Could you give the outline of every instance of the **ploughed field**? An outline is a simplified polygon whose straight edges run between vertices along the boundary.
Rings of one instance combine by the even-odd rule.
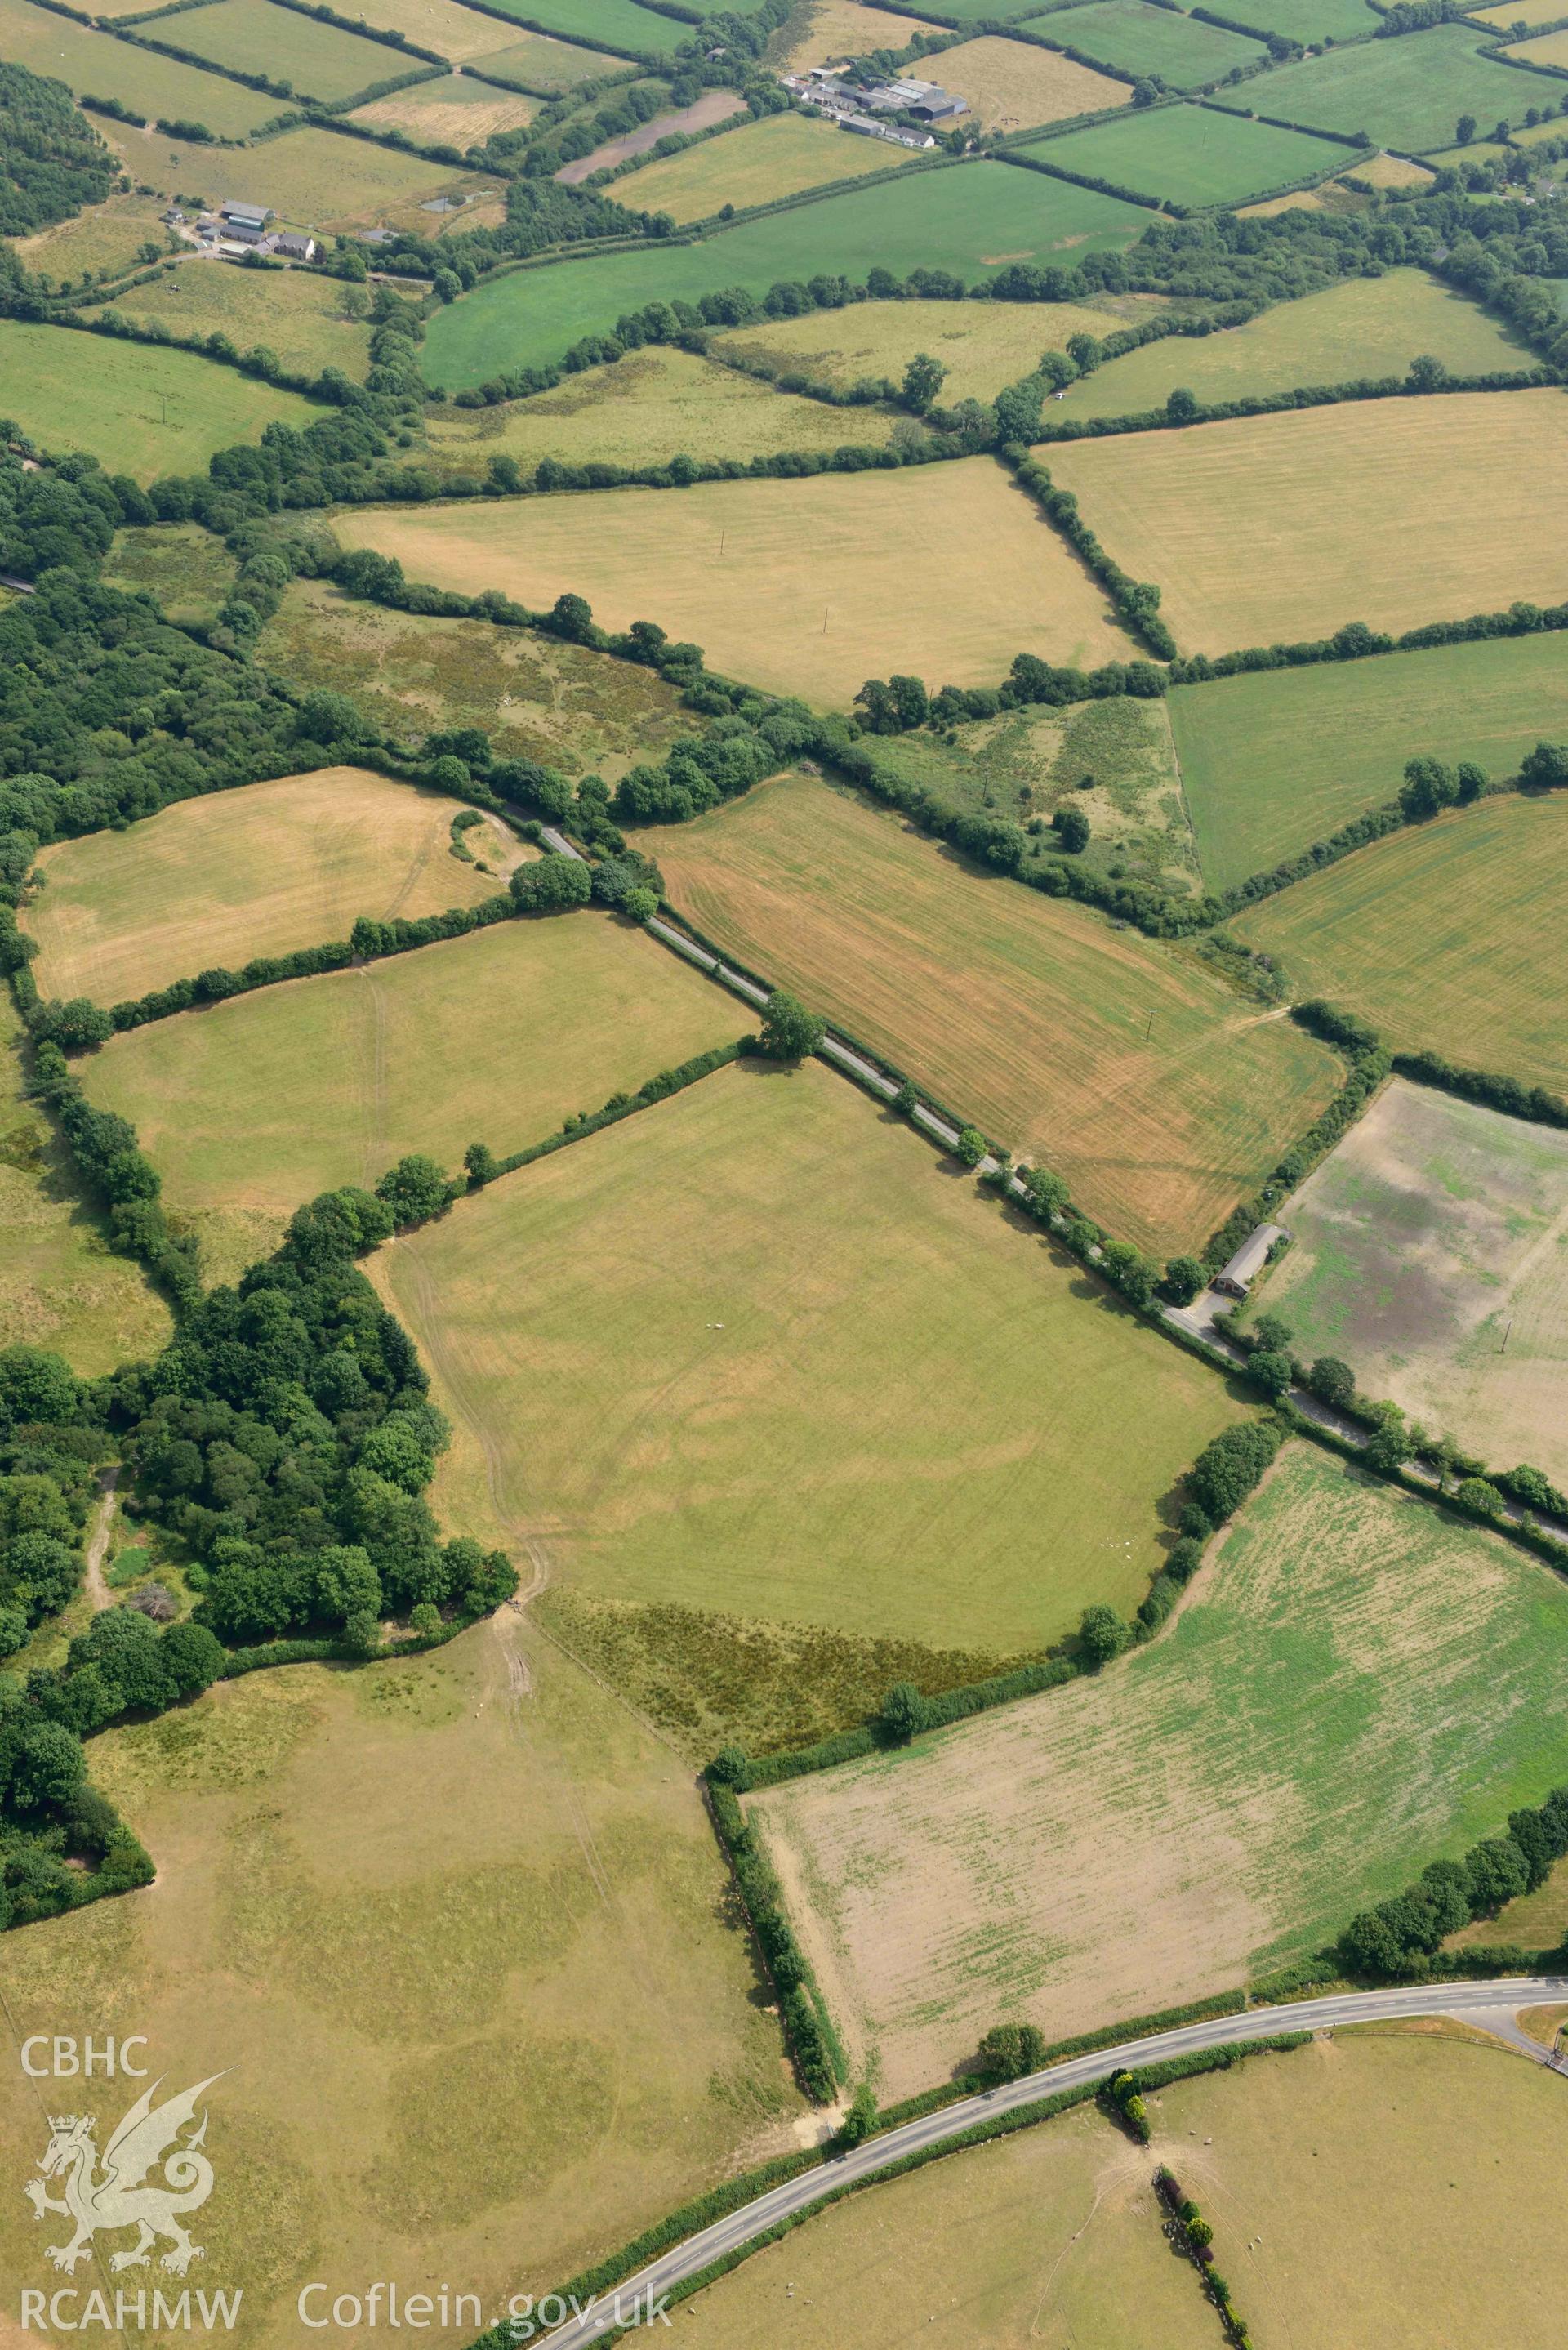
[[[1034,2020],[1053,2038],[1201,1997],[1321,1948],[1362,1908],[1397,1891],[1432,1858],[1455,1856],[1563,1779],[1568,1593],[1552,1573],[1499,1537],[1448,1518],[1306,1446],[1292,1445],[1231,1527],[1162,1637],[1101,1672],[894,1752],[787,1783],[750,1802],[786,1890],[793,1920],[857,2064],[876,2063],[889,2097],[921,2087],[966,2057],[998,2014]]]
[[[788,987],[1016,1155],[1033,1154],[1068,1181],[1077,1203],[1115,1234],[1160,1255],[1201,1244],[1324,1106],[1337,1084],[1337,1063],[1297,1029],[1230,993],[1186,951],[1114,929],[1097,913],[978,872],[894,816],[805,776],[779,778],[688,825],[647,828],[639,840],[659,862],[670,903],[714,942],[773,983]]]

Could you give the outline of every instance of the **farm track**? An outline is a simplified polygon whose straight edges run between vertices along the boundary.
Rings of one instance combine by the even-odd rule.
[[[1355,1992],[1247,2011],[1123,2043],[1063,2062],[887,2132],[763,2195],[694,2235],[631,2276],[605,2301],[548,2334],[551,2350],[576,2350],[614,2335],[639,2300],[645,2313],[704,2270],[849,2189],[871,2181],[898,2164],[1063,2091],[1103,2081],[1120,2070],[1286,2033],[1331,2031],[1337,2027],[1411,2017],[1455,2015],[1484,2031],[1495,2015],[1509,2049],[1545,2064],[1548,2054],[1509,2027],[1519,2009],[1568,2000],[1568,1977],[1542,1977]]]
[[[85,1555],[84,1586],[96,1614],[115,1605],[114,1596],[105,1578],[104,1569],[114,1516],[116,1491],[119,1473],[118,1464],[104,1469],[99,1479],[99,1499],[96,1506]]]

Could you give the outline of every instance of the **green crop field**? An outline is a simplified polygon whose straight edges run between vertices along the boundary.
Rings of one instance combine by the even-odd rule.
[[[465,833],[466,861],[452,855],[452,823],[463,803],[355,767],[331,767],[181,802],[120,833],[104,830],[46,848],[38,861],[45,883],[26,911],[26,928],[40,947],[34,971],[44,994],[113,1003],[213,967],[238,968],[254,955],[286,952],[347,935],[357,915],[416,918],[496,895],[501,877],[536,853],[490,816]]]
[[[718,671],[827,707],[846,707],[866,678],[905,670],[962,684],[997,683],[1020,650],[1087,667],[1127,656],[1130,649],[1099,588],[999,464],[981,456],[898,473],[895,527],[889,527],[888,476],[878,473],[701,484],[675,494],[636,488],[535,500],[358,510],[337,517],[337,538],[398,557],[410,578],[470,593],[487,586],[542,609],[567,589],[585,596],[604,624],[623,629],[640,617],[657,619],[675,638],[700,643]],[[910,560],[911,544],[940,549],[940,561]]]
[[[269,0],[209,0],[209,5],[183,12],[162,36],[222,68],[289,82],[297,93],[328,103],[340,102],[377,83],[421,68],[424,60],[401,55],[381,43],[369,41]]]
[[[1280,68],[1268,76],[1267,110],[1276,118],[1351,135],[1366,130],[1376,143],[1419,154],[1450,146],[1459,117],[1470,112],[1486,130],[1500,119],[1521,118],[1529,104],[1556,96],[1553,88],[1478,54],[1491,36],[1457,25],[1440,25],[1420,33],[1336,49]]]
[[[950,405],[970,397],[985,400],[1034,369],[1045,350],[1061,348],[1079,332],[1103,338],[1129,320],[1108,310],[1073,304],[1035,305],[997,302],[950,302],[912,299],[888,302],[867,302],[734,328],[720,336],[718,344],[784,373],[794,372],[844,390],[866,380],[900,382],[909,360],[922,350],[936,358],[947,372],[940,397]],[[1157,297],[1122,297],[1134,319],[1154,315],[1164,305]],[[852,429],[860,432],[867,418],[856,416]]]
[[[444,473],[484,473],[492,457],[507,455],[531,472],[546,456],[566,463],[608,463],[631,467],[657,464],[682,452],[710,461],[742,460],[774,453],[886,444],[898,421],[883,410],[845,410],[773,390],[751,378],[681,350],[649,345],[609,365],[571,375],[556,389],[514,403],[429,414],[426,427],[431,451]]]
[[[242,139],[282,110],[279,99],[164,56],[26,0],[0,0],[0,55],[38,74],[65,81],[78,97],[108,97],[144,116],[202,123],[220,139]]]
[[[1535,356],[1511,330],[1456,291],[1419,270],[1392,270],[1377,278],[1348,278],[1324,291],[1268,308],[1246,325],[1199,337],[1174,336],[1112,359],[1070,386],[1063,401],[1047,411],[1051,418],[1127,416],[1162,407],[1172,388],[1183,385],[1201,401],[1218,403],[1320,384],[1407,375],[1412,359],[1428,353],[1459,376],[1533,368]]]
[[[1316,173],[1328,174],[1344,164],[1345,151],[1321,140],[1199,107],[1178,106],[1076,130],[1019,151],[1046,162],[1144,193],[1197,207],[1236,204],[1258,193]]]
[[[1293,857],[1362,812],[1396,797],[1407,759],[1418,753],[1480,764],[1493,778],[1511,775],[1537,739],[1568,739],[1568,669],[1559,638],[1534,634],[1333,664],[1244,675],[1171,691],[1167,702],[1203,875],[1208,887],[1220,891]]]
[[[211,455],[241,441],[255,442],[275,420],[301,429],[327,412],[293,391],[260,382],[196,354],[8,318],[0,324],[0,409],[51,452],[87,450],[110,473],[125,473],[144,483],[158,475],[202,472]]]
[[[1089,58],[1136,78],[1157,75],[1169,88],[1188,89],[1220,79],[1235,67],[1257,64],[1265,53],[1257,43],[1173,10],[1148,5],[1146,0],[1092,0],[1090,5],[1025,20],[1030,30],[1064,43]]]
[[[1163,616],[1183,650],[1215,654],[1248,646],[1322,638],[1352,619],[1390,631],[1506,607],[1518,598],[1552,604],[1568,595],[1568,405],[1560,390],[1547,389],[1359,403],[1045,448],[1041,453],[1057,485],[1078,495],[1085,518],[1127,572],[1162,587]]]
[[[151,594],[167,618],[181,623],[211,624],[234,587],[237,565],[222,542],[199,525],[159,525],[119,530],[100,574],[106,582],[127,592]]]
[[[1378,18],[1367,0],[1233,0],[1221,11],[1231,23],[1254,28],[1259,34],[1279,33],[1302,43],[1320,44],[1326,40],[1341,42],[1361,39],[1376,32]]]
[[[1397,1079],[1280,1212],[1293,1242],[1259,1295],[1268,1311],[1283,1315],[1303,1360],[1328,1354],[1350,1362],[1366,1394],[1394,1400],[1430,1430],[1446,1431],[1495,1469],[1530,1461],[1558,1483],[1568,1482],[1568,1358],[1561,1340],[1568,1302],[1568,1135]]]
[[[1266,902],[1237,921],[1237,935],[1282,959],[1297,996],[1325,996],[1369,1018],[1396,1048],[1432,1050],[1459,1065],[1507,1074],[1561,1092],[1568,1090],[1568,996],[1543,983],[1542,947],[1558,937],[1568,909],[1568,806],[1563,798],[1529,798],[1509,794],[1387,837]]]
[[[824,1703],[811,1670],[813,1632],[878,1645],[1033,1652],[1068,1630],[1090,1599],[1133,1607],[1159,1563],[1166,1497],[1194,1451],[1244,1409],[1206,1371],[1114,1305],[1085,1311],[1071,1263],[977,1202],[924,1142],[815,1063],[789,1073],[748,1062],[498,1183],[372,1260],[379,1284],[416,1336],[459,1433],[439,1472],[437,1501],[452,1522],[488,1529],[498,1489],[526,1523],[554,1588],[625,1611],[657,1660],[665,1610],[711,1627],[696,1713],[708,1738],[755,1731],[764,1674],[730,1693],[732,1638],[804,1643],[805,1666],[785,1700],[808,1728]],[[669,1668],[634,1693],[670,1719]],[[1137,1426],[1136,1448],[1103,1442],[1108,1411]],[[881,1684],[874,1678],[846,1711],[862,1714]]]
[[[979,162],[909,173],[713,234],[697,243],[556,263],[489,281],[431,317],[424,348],[429,380],[454,390],[479,384],[501,368],[554,360],[585,335],[606,331],[628,309],[737,286],[762,296],[778,280],[842,273],[859,282],[877,265],[901,275],[917,266],[946,268],[971,279],[1011,260],[1044,261],[1060,253],[1074,262],[1085,252],[1124,248],[1147,225],[1147,215],[1132,205],[1042,175]]]
[[[358,2293],[371,2276],[480,2295],[486,2317],[516,2291],[556,2282],[750,2160],[788,2148],[801,2104],[779,2063],[777,2034],[689,1769],[547,1642],[506,1614],[437,1654],[352,1676],[314,1666],[223,1684],[196,1704],[93,1741],[92,1775],[157,1856],[158,1887],[0,1940],[0,1994],[19,2032],[144,2033],[175,2083],[198,2083],[227,2063],[211,2108],[219,2185],[200,2221],[208,2284],[244,2291],[244,2342],[269,2350],[298,2343],[297,2293],[307,2280]],[[34,2216],[17,2194],[0,2216],[7,2275],[47,2274]],[[44,2144],[35,2086],[13,2063],[0,2094],[6,2142]],[[431,2338],[450,2345],[472,2329],[459,2320]],[[493,2108],[509,2118],[487,2137],[481,2116]]]
[[[1363,1906],[1398,1891],[1431,1858],[1455,1856],[1562,1781],[1568,1731],[1568,1592],[1552,1572],[1501,1538],[1449,1519],[1304,1445],[1294,1445],[1240,1514],[1164,1636],[1096,1676],[917,1742],[914,1748],[788,1783],[752,1801],[801,1937],[857,2065],[877,2064],[884,2095],[906,2095],[963,2060],[998,2013],[1034,2020],[1051,2038],[1206,1995],[1320,1948]]]
[[[618,200],[644,211],[667,213],[681,226],[713,216],[727,203],[740,210],[767,204],[822,185],[899,167],[913,160],[910,151],[880,140],[845,133],[828,122],[789,112],[742,124],[732,131],[645,165],[618,187]]]
[[[659,858],[672,905],[764,978],[789,987],[1014,1152],[1036,1154],[1067,1180],[1085,1211],[1162,1256],[1204,1241],[1327,1098],[1336,1079],[1327,1055],[1294,1029],[1236,999],[1186,953],[1114,929],[1096,914],[972,871],[892,816],[807,777],[765,783],[741,801],[684,826],[649,828],[642,842]]]
[[[197,1229],[210,1278],[225,1279],[274,1246],[293,1208],[336,1183],[371,1181],[407,1151],[425,1152],[455,1170],[469,1141],[486,1139],[500,1156],[547,1137],[574,1111],[598,1109],[608,1097],[736,1035],[742,1023],[732,999],[653,946],[619,918],[598,911],[509,923],[357,970],[274,986],[114,1038],[83,1070],[92,1101],[130,1118],[164,1179],[165,1203]]]
[[[617,55],[666,57],[691,37],[690,24],[641,6],[637,0],[488,0],[493,16],[517,16],[530,28],[592,47],[607,47]],[[614,73],[614,67],[599,70]]]
[[[182,338],[223,333],[243,351],[260,345],[271,349],[289,371],[312,377],[331,366],[362,381],[369,364],[369,328],[362,317],[349,316],[343,283],[301,270],[262,271],[195,258],[130,291],[108,307],[140,324],[157,322]]]
[[[616,781],[637,761],[659,757],[700,722],[683,708],[678,691],[656,673],[594,650],[534,633],[400,612],[349,598],[326,581],[295,580],[258,641],[260,660],[303,691],[317,687],[348,692],[377,723],[413,745],[438,724],[483,726],[500,756],[527,758]]]

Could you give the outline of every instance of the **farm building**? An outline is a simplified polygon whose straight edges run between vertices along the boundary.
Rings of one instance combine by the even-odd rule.
[[[1286,1229],[1274,1223],[1266,1223],[1256,1228],[1213,1280],[1212,1287],[1224,1295],[1241,1301],[1248,1296],[1252,1283],[1263,1268],[1275,1244],[1289,1238]]]
[[[308,263],[314,261],[319,249],[316,238],[293,232],[281,232],[265,240],[271,251],[286,258]]]
[[[220,206],[223,234],[235,241],[247,244],[259,244],[265,235],[271,213],[267,207],[230,201]]]

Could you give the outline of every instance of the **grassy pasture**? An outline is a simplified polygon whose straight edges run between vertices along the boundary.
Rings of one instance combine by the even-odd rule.
[[[133,288],[109,307],[140,323],[158,322],[183,337],[224,332],[242,351],[264,344],[292,371],[313,376],[327,366],[337,367],[352,379],[362,380],[369,366],[369,328],[365,322],[344,315],[342,284],[302,270],[265,272],[195,257],[147,284]]]
[[[1237,0],[1224,11],[1231,22],[1253,28],[1261,34],[1278,33],[1304,43],[1354,40],[1376,30],[1376,17],[1366,0]]]
[[[1486,129],[1500,118],[1512,118],[1547,90],[1478,52],[1492,36],[1449,23],[1416,35],[1338,48],[1281,68],[1268,76],[1268,110],[1278,118],[1350,135],[1366,129],[1377,143],[1420,155],[1451,144],[1458,118],[1470,111]]]
[[[134,176],[159,184],[162,193],[202,192],[211,198],[266,203],[287,224],[320,233],[385,224],[430,234],[436,217],[420,209],[426,201],[448,192],[497,192],[500,183],[483,174],[466,172],[307,125],[249,149],[219,151],[157,137],[143,151],[134,143],[142,134],[121,134],[118,141]]]
[[[1096,1677],[917,1742],[913,1752],[875,1758],[769,1792],[751,1803],[790,1895],[794,1922],[855,2057],[877,2064],[886,2095],[897,2095],[941,2076],[1000,2013],[1036,2021],[1052,2037],[1205,1995],[1319,1947],[1366,1902],[1394,1894],[1429,1858],[1456,1856],[1561,1779],[1567,1722],[1568,1593],[1550,1572],[1497,1536],[1464,1526],[1304,1445],[1293,1445],[1233,1523],[1165,1635]]]
[[[185,2084],[230,2067],[212,2095],[208,2139],[219,2181],[200,2222],[207,2284],[244,2289],[244,2339],[268,2350],[297,2341],[296,2291],[308,2279],[358,2293],[370,2275],[480,2293],[487,2320],[514,2290],[540,2291],[729,2173],[740,2148],[777,2150],[798,2106],[742,1937],[729,1920],[723,1869],[686,1768],[548,1644],[504,1614],[437,1655],[351,1675],[307,1666],[221,1686],[195,1706],[94,1742],[92,1775],[142,1834],[160,1864],[158,1887],[12,1937],[0,1949],[0,1987],[19,2031],[147,2033],[157,2069]],[[0,2220],[10,2310],[20,2285],[47,2281],[43,2235],[18,2195]],[[7,2143],[36,2152],[43,2126],[32,2088],[13,2063],[0,2095]],[[451,2350],[473,2335],[461,2320],[423,2338]],[[480,2113],[493,2104],[508,2119],[483,2146]]]
[[[491,0],[494,13],[525,19],[529,27],[593,49],[608,44],[618,56],[669,56],[691,36],[687,26],[640,5],[638,0]]]
[[[1131,94],[1128,82],[1106,76],[1057,53],[1003,37],[986,35],[941,52],[940,61],[941,86],[967,99],[971,111],[964,123],[981,131],[1013,131],[1127,105]]]
[[[1568,807],[1563,800],[1507,795],[1380,841],[1259,907],[1236,923],[1238,936],[1281,957],[1299,996],[1324,995],[1369,1017],[1396,1048],[1435,1050],[1459,1065],[1495,1070],[1561,1091],[1568,1087],[1568,1006],[1543,958],[1568,910]]]
[[[1544,633],[1388,655],[1367,660],[1242,675],[1170,691],[1167,704],[1204,877],[1210,887],[1222,890],[1303,850],[1361,812],[1396,796],[1406,761],[1417,752],[1477,762],[1494,777],[1511,774],[1536,740],[1568,737],[1568,669],[1559,639]]]
[[[369,41],[267,0],[209,0],[209,5],[185,12],[166,36],[219,67],[289,81],[297,92],[328,103],[340,101],[401,71],[418,69],[422,60],[400,57],[381,43]]]
[[[440,1472],[441,1506],[453,1523],[489,1526],[500,1494],[533,1530],[542,1564],[564,1595],[741,1618],[747,1624],[1016,1653],[1061,1637],[1093,1597],[1132,1605],[1161,1555],[1160,1525],[1174,1482],[1200,1443],[1244,1413],[1219,1381],[1115,1307],[1089,1311],[1071,1267],[1037,1239],[1033,1248],[920,1141],[817,1063],[790,1073],[753,1062],[725,1069],[679,1097],[501,1181],[372,1261],[378,1281],[418,1340],[459,1432]],[[1108,1414],[1137,1420],[1136,1449],[1101,1442]]]
[[[467,847],[493,868],[488,875],[450,853],[451,824],[462,804],[354,767],[335,767],[181,802],[122,832],[103,831],[46,847],[38,858],[46,886],[26,910],[26,926],[41,945],[35,973],[45,994],[115,1003],[213,965],[237,967],[256,953],[281,953],[348,934],[357,915],[413,918],[495,895],[499,875],[536,853],[489,816],[464,836]]]
[[[624,183],[617,183],[620,201],[642,210],[669,213],[680,226],[713,216],[726,202],[740,210],[769,203],[823,185],[895,168],[912,160],[911,151],[873,139],[845,133],[827,121],[791,112],[743,123],[723,135],[644,165]]]
[[[1568,403],[1557,389],[1359,403],[1048,448],[1041,452],[1058,486],[1078,494],[1085,518],[1123,568],[1164,588],[1163,616],[1184,650],[1214,653],[1256,644],[1318,638],[1354,619],[1389,631],[1506,606],[1519,598],[1554,603],[1568,594]]]
[[[1096,914],[971,870],[887,814],[804,776],[777,780],[688,826],[649,829],[643,842],[659,858],[671,903],[767,979],[792,988],[1016,1152],[1037,1152],[1069,1181],[1083,1207],[1120,1236],[1164,1255],[1203,1241],[1327,1097],[1335,1079],[1326,1054],[1275,1018],[1261,1020],[1189,958],[1112,928]]]
[[[796,34],[793,20],[786,36],[793,41],[780,61],[782,71],[799,72],[809,67],[844,57],[867,55],[878,47],[901,47],[917,34],[937,32],[942,29],[919,18],[899,15],[890,20],[887,11],[858,0],[810,0],[804,28]],[[956,16],[956,9],[943,12]]]
[[[101,570],[105,583],[128,592],[151,594],[167,617],[179,622],[210,623],[233,588],[238,567],[222,541],[198,525],[161,525],[123,528],[118,533]]]
[[[1122,416],[1161,407],[1172,388],[1184,385],[1207,403],[1273,393],[1302,386],[1405,374],[1416,355],[1430,353],[1459,375],[1533,367],[1534,356],[1510,328],[1422,271],[1399,269],[1375,279],[1351,278],[1320,293],[1272,307],[1244,325],[1199,338],[1173,337],[1114,359],[1069,387],[1058,411],[1064,418]]]
[[[21,1053],[22,1027],[7,993],[0,1005],[0,1343],[38,1345],[62,1352],[82,1376],[99,1377],[128,1359],[149,1356],[168,1340],[171,1326],[168,1312],[134,1262],[110,1252],[105,1225],[83,1204],[71,1158],[56,1136],[47,1112],[26,1096]]]
[[[1127,655],[1128,641],[1107,612],[1102,591],[1001,467],[982,456],[889,476],[876,472],[795,480],[703,484],[677,494],[634,488],[513,504],[362,510],[337,518],[339,540],[399,556],[411,578],[473,592],[483,582],[541,609],[566,588],[587,597],[603,624],[622,629],[638,618],[656,618],[674,637],[698,641],[718,671],[826,706],[846,706],[866,678],[905,670],[964,685],[997,681],[1020,650],[1085,666]],[[922,559],[919,548],[940,549],[940,560]]]
[[[1234,67],[1259,63],[1261,45],[1232,33],[1141,0],[1091,0],[1091,5],[1027,20],[1029,29],[1070,44],[1075,50],[1134,79],[1156,74],[1173,89],[1188,89],[1217,80]]]
[[[476,724],[491,734],[498,755],[535,759],[577,774],[594,771],[614,782],[638,759],[657,758],[700,722],[683,709],[678,693],[655,673],[597,652],[528,632],[402,613],[349,598],[326,581],[295,581],[259,639],[259,659],[302,691],[322,687],[350,692],[373,719],[412,743],[441,727]]]
[[[897,421],[885,411],[847,411],[779,391],[733,370],[670,347],[649,346],[610,365],[568,376],[558,388],[522,401],[476,411],[458,408],[428,416],[427,430],[431,452],[446,472],[484,473],[492,456],[511,456],[530,472],[545,456],[574,464],[597,461],[634,467],[659,463],[683,452],[708,460],[745,459],[783,451],[835,450],[848,442],[882,446],[891,436]]]
[[[600,78],[606,71],[602,52],[582,47],[544,34],[524,31],[514,40],[499,47],[490,47],[465,62],[466,70],[482,76],[492,71],[507,82],[515,81],[545,97],[567,91],[585,81]]]
[[[1332,1353],[1352,1363],[1366,1393],[1394,1399],[1434,1431],[1448,1431],[1497,1469],[1529,1460],[1559,1482],[1568,1482],[1568,1353],[1561,1340],[1568,1308],[1568,1135],[1397,1079],[1281,1211],[1294,1242],[1262,1292],[1269,1311],[1283,1315],[1303,1359]]]
[[[114,195],[62,222],[10,242],[26,269],[57,283],[73,283],[90,273],[122,274],[137,263],[143,247],[151,243],[161,253],[172,249],[172,237],[159,215],[163,208],[158,198],[131,192]]]
[[[860,304],[730,329],[718,340],[744,356],[755,355],[769,365],[846,389],[865,379],[900,381],[909,359],[923,350],[938,359],[948,373],[940,397],[950,405],[970,397],[986,400],[1034,369],[1046,348],[1060,348],[1079,331],[1101,338],[1123,322],[1100,309],[1069,304],[968,303],[915,299]],[[1134,316],[1147,316],[1162,302],[1133,296],[1139,306]],[[845,420],[857,433],[866,419]]]
[[[1234,204],[1262,191],[1317,172],[1329,173],[1345,151],[1304,134],[1184,105],[1072,131],[1027,150],[1042,161],[1152,195],[1195,206]]]
[[[448,76],[379,99],[355,110],[352,120],[378,129],[397,129],[425,145],[447,144],[464,151],[497,135],[527,125],[538,111],[539,100],[498,89],[467,74]]]
[[[740,286],[762,296],[778,280],[841,273],[859,283],[878,264],[902,276],[918,265],[948,268],[971,280],[1010,260],[1036,260],[1124,247],[1146,226],[1147,215],[1134,206],[1037,174],[977,161],[911,172],[715,233],[697,243],[555,263],[486,282],[430,320],[425,352],[429,380],[455,390],[482,383],[500,367],[552,361],[588,333],[606,331],[620,314],[655,300],[692,299],[719,288]]]
[[[110,339],[87,332],[7,318],[0,328],[0,408],[47,450],[84,450],[98,457],[107,472],[129,473],[144,483],[160,474],[204,472],[209,457],[240,441],[257,442],[267,424],[277,420],[301,429],[327,412],[292,391],[250,379],[192,352]]]
[[[989,2350],[1031,2350],[1041,2343],[1080,2350],[1212,2350],[1217,2324],[1189,2268],[1170,2257],[1152,2183],[1153,2161],[1089,2109],[950,2158],[876,2192],[850,2198],[701,2293],[678,2317],[683,2350],[819,2350],[920,2339],[933,2319]]]
[[[33,0],[0,0],[0,52],[9,61],[66,83],[76,94],[113,98],[151,120],[161,117],[201,122],[220,138],[242,139],[280,111],[280,100],[33,5]]]
[[[228,1278],[271,1246],[295,1207],[334,1183],[370,1181],[406,1151],[424,1151],[455,1170],[469,1141],[483,1138],[501,1155],[553,1133],[565,1118],[736,1035],[742,1024],[731,999],[642,939],[628,923],[599,912],[505,924],[374,965],[268,988],[113,1039],[83,1070],[93,1102],[129,1116],[164,1178],[165,1204],[195,1225],[211,1278]]]

